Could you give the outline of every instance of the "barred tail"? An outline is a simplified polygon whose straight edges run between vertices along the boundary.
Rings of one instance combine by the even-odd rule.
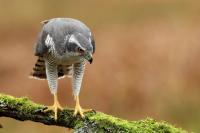
[[[46,79],[45,63],[45,62],[43,57],[39,57],[34,67],[33,66],[33,71],[30,76],[37,79]]]
[[[30,75],[31,78],[39,79],[43,80],[41,79],[46,79],[46,70],[44,57],[39,57],[34,67],[33,66],[33,71]],[[61,78],[65,76],[66,75],[70,77],[72,74],[72,65],[58,65],[57,70],[58,68],[58,78]]]

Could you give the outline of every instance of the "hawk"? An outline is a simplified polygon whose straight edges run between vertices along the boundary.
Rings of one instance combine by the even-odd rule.
[[[72,77],[72,88],[74,97],[76,102],[74,114],[75,116],[79,113],[84,118],[84,112],[88,111],[81,108],[79,100],[79,95],[85,67],[87,60],[91,64],[93,60],[92,56],[95,51],[95,42],[92,34],[89,28],[85,24],[78,20],[70,18],[54,18],[52,19],[43,21],[43,26],[41,31],[39,34],[37,42],[35,46],[35,54],[38,58],[36,63],[31,74],[31,76],[37,79],[47,79],[50,90],[54,97],[54,102],[53,106],[48,107],[45,111],[53,110],[55,114],[54,118],[57,119],[57,111],[58,109],[62,110],[63,109],[60,105],[58,101],[57,93],[58,79],[64,76]]]

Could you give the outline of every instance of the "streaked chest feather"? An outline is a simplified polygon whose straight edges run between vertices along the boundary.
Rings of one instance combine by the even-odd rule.
[[[71,65],[76,63],[80,63],[80,62],[84,61],[84,58],[83,58],[79,56],[71,56],[65,55],[63,56],[58,56],[57,55],[56,60],[58,64],[67,65]]]

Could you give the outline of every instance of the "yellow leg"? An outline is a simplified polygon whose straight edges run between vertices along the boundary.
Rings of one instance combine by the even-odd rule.
[[[57,120],[57,113],[58,109],[63,110],[63,109],[60,105],[58,101],[58,99],[57,94],[54,94],[54,102],[53,106],[50,106],[46,109],[43,111],[46,112],[52,110],[53,110],[55,114],[54,115],[55,120]]]
[[[82,109],[81,105],[80,107],[79,96],[75,96],[76,105],[75,106],[74,116],[75,116],[79,113],[83,119],[84,115],[84,113],[90,111],[92,111],[92,109]]]

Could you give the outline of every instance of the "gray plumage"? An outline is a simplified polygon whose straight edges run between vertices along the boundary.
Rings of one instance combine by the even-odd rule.
[[[38,40],[35,46],[35,55],[39,57],[31,74],[35,78],[43,79],[47,79],[50,89],[52,93],[57,93],[57,79],[66,75],[72,76],[72,86],[74,95],[78,95],[80,90],[82,79],[83,77],[86,60],[92,62],[92,55],[95,50],[95,44],[94,39],[90,30],[86,25],[79,21],[74,19],[68,18],[54,18],[56,19],[51,19],[43,22],[43,27],[41,32],[39,33]]]
[[[67,46],[66,43],[65,37],[70,35],[77,34],[81,34],[87,39],[91,39],[91,41],[93,48],[93,54],[95,51],[95,44],[94,39],[89,28],[86,25],[79,21],[74,19],[68,18],[57,18],[49,20],[48,20],[44,22],[44,25],[42,30],[39,35],[37,44],[35,50],[35,55],[38,56],[42,56],[48,52],[48,48],[45,44],[45,41],[48,34],[52,37],[55,44],[55,48],[59,55],[63,55],[65,53],[66,47]],[[84,41],[84,39],[80,40],[83,41]]]

